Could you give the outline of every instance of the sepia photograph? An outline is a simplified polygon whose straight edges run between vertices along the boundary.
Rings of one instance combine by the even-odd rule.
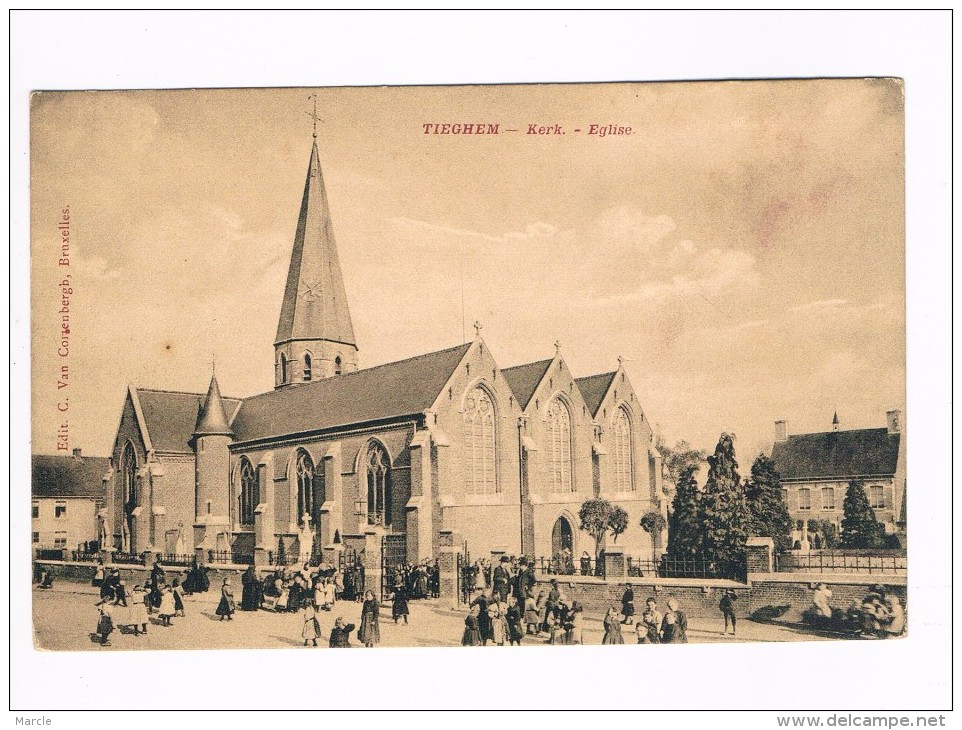
[[[532,645],[898,639],[907,632],[903,90],[899,78],[691,83],[37,93],[32,100],[33,527],[35,643],[50,650]]]
[[[672,728],[674,711],[735,710],[719,727],[816,725],[872,725],[873,711],[919,707],[908,725],[943,725],[951,689],[951,498],[949,365],[950,245],[942,104],[943,72],[915,51],[934,32],[934,14],[851,12],[98,12],[20,13],[12,138],[11,283],[11,704],[21,725],[78,717],[55,710],[114,709],[161,723],[172,712],[218,708],[231,725],[247,710],[344,711],[411,709],[540,709],[567,727],[566,709],[668,711],[651,719]],[[26,39],[71,27],[62,47],[44,55]]]

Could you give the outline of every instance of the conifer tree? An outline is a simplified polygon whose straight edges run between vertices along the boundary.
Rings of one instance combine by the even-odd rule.
[[[733,439],[729,434],[722,433],[713,455],[708,457],[709,469],[705,490],[699,503],[700,520],[704,530],[703,559],[717,563],[733,563],[743,559],[748,533],[749,514],[735,458]]]
[[[879,546],[881,542],[882,527],[869,503],[864,487],[864,483],[860,480],[854,480],[849,483],[843,503],[843,511],[841,543],[842,548],[874,548]]]
[[[699,504],[700,494],[694,475],[698,467],[694,465],[689,465],[683,469],[677,481],[671,509],[668,519],[668,542],[666,555],[671,560],[690,559],[698,556],[701,550],[703,532],[699,517]]]
[[[780,475],[776,469],[774,461],[761,453],[752,465],[750,478],[745,485],[745,494],[749,513],[748,530],[750,536],[771,537],[778,552],[788,551],[792,545],[791,536],[792,522],[780,483]]]

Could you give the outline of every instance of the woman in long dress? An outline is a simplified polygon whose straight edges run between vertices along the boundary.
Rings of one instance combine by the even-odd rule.
[[[605,633],[602,642],[603,645],[607,645],[624,644],[624,639],[621,630],[621,625],[618,619],[618,613],[616,608],[612,606],[609,609],[605,617],[604,622]]]
[[[242,576],[242,595],[241,610],[248,611],[254,611],[258,609],[260,603],[258,595],[260,584],[253,566],[249,566]]]
[[[216,615],[220,616],[222,621],[226,618],[228,620],[232,620],[232,616],[236,609],[233,590],[229,578],[225,578],[222,587],[222,595],[216,610]]]
[[[365,593],[365,599],[362,607],[361,624],[358,635],[359,640],[363,643],[365,647],[372,647],[380,642],[379,623],[379,605],[372,590]]]
[[[492,602],[488,610],[491,627],[491,638],[496,646],[503,646],[507,637],[507,625],[498,603]]]

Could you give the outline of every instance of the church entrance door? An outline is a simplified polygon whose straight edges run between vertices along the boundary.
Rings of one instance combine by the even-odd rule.
[[[563,515],[556,520],[552,532],[552,557],[557,557],[566,551],[568,556],[572,553],[573,547],[573,536],[571,524]]]

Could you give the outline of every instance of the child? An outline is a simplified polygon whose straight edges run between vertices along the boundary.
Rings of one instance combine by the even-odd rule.
[[[566,633],[566,643],[583,645],[583,619],[582,621],[583,608],[579,602],[575,601],[572,605],[570,613],[570,617]]]
[[[172,584],[172,592],[176,617],[184,617],[185,613],[184,594],[178,578],[174,578]]]
[[[161,592],[161,598],[158,613],[163,626],[171,626],[171,618],[176,612],[171,586],[164,586]]]
[[[148,595],[139,584],[134,586],[132,594],[132,617],[134,621],[134,635],[147,634],[147,625],[149,621],[147,606]]]
[[[720,601],[719,606],[724,618],[724,628],[723,635],[727,635],[729,622],[731,622],[732,632],[734,636],[736,632],[736,617],[734,609],[734,602],[737,598],[737,594],[732,590],[728,589],[724,593]]]
[[[537,635],[540,622],[537,605],[535,599],[529,594],[524,603],[524,617],[527,625],[526,632],[530,635]]]
[[[317,640],[321,633],[316,611],[312,603],[307,603],[303,612],[303,617],[304,621],[302,631],[302,637],[304,640],[304,647],[308,646],[308,641],[312,642],[314,647],[318,646]]]
[[[101,610],[96,632],[100,638],[100,642],[102,646],[110,646],[109,635],[113,632],[114,628],[111,613],[110,604],[103,601],[97,604]]]

